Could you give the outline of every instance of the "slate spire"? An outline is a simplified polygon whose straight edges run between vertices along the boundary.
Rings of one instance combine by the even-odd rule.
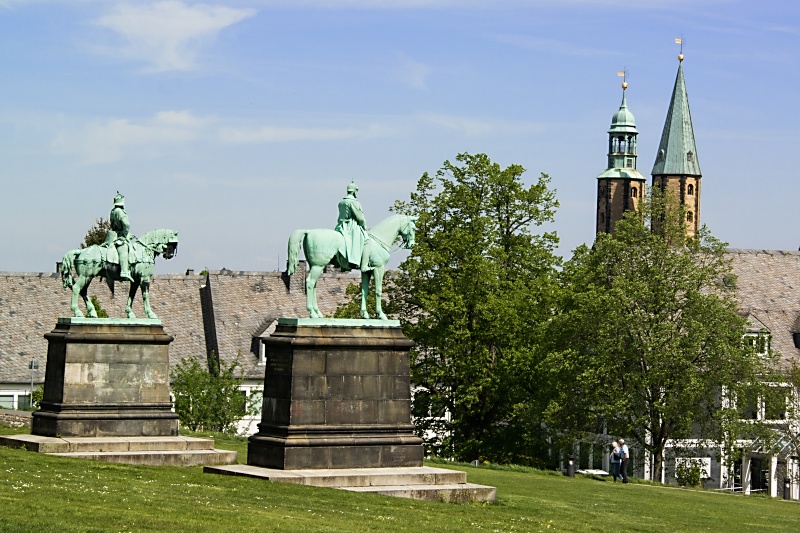
[[[693,238],[700,229],[700,189],[702,175],[699,163],[684,76],[683,63],[684,57],[682,53],[678,56],[679,66],[660,142],[652,172],[652,186],[661,190],[668,196],[672,196],[685,212],[686,235]]]
[[[651,175],[672,175],[701,176],[692,123],[682,64],[682,53],[681,55],[677,75],[653,170]]]

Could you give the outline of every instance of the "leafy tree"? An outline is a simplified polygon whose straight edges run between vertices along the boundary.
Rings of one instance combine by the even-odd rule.
[[[235,372],[239,365],[237,360],[227,366],[222,365],[215,375],[203,367],[195,357],[189,357],[181,360],[172,371],[172,391],[175,397],[175,409],[182,425],[193,431],[201,430],[223,432],[232,432],[240,419],[254,411],[258,406],[249,405],[244,394],[240,391],[241,379],[235,378]]]
[[[535,235],[530,228],[551,222],[557,205],[554,192],[548,188],[549,177],[543,173],[535,183],[527,187],[522,180],[524,169],[516,164],[503,169],[484,154],[471,155],[466,153],[458,155],[455,163],[445,162],[434,178],[423,173],[409,202],[396,202],[395,211],[418,216],[416,245],[402,265],[395,280],[397,293],[394,298],[407,336],[417,343],[412,352],[412,381],[423,392],[414,406],[418,431],[439,430],[446,436],[440,448],[432,451],[465,460],[481,458],[496,462],[537,463],[531,443],[540,433],[541,421],[532,408],[531,398],[537,393],[536,378],[531,372],[540,353],[538,348],[541,326],[549,317],[555,301],[556,234],[547,232]],[[432,409],[425,414],[420,398]]]
[[[100,304],[98,297],[93,294],[90,298],[92,304],[95,308],[98,318],[108,318],[109,316],[107,312]]]
[[[350,283],[345,290],[346,299],[339,304],[334,314],[334,318],[343,318],[362,319],[360,309],[362,297],[361,291],[361,287],[360,283]],[[387,301],[383,302],[382,306],[385,313],[392,317],[397,316],[397,305],[393,300],[393,296],[392,272],[387,272],[384,281],[383,293],[384,297]],[[375,302],[375,297],[374,284],[371,282],[368,295],[368,301]]]
[[[694,240],[685,238],[684,211],[656,191],[646,199],[642,213],[629,213],[616,226],[614,235],[599,234],[592,249],[581,245],[562,271],[563,299],[559,313],[550,324],[550,336],[555,348],[539,369],[553,389],[546,413],[550,425],[573,435],[581,431],[599,433],[605,425],[612,434],[632,435],[639,448],[653,453],[655,479],[659,479],[665,446],[668,440],[701,436],[720,442],[729,434],[740,415],[736,410],[726,408],[727,400],[745,395],[745,389],[759,386],[768,366],[743,339],[747,320],[737,312],[734,274],[722,244],[704,226]],[[658,232],[649,229],[655,219],[658,223]]]
[[[104,243],[107,234],[110,229],[110,221],[102,218],[97,219],[90,229],[89,229],[84,237],[84,241],[81,245],[81,248],[85,248],[92,245],[99,245]]]

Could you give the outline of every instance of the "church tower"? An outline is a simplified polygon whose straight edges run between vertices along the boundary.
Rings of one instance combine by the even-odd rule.
[[[625,212],[637,209],[644,193],[646,179],[637,169],[637,131],[633,114],[629,111],[626,101],[627,81],[622,83],[623,94],[620,109],[614,114],[609,131],[608,168],[597,177],[597,197],[596,232],[613,233],[615,223],[622,219]]]
[[[679,67],[654,166],[651,173],[653,189],[659,188],[666,195],[675,199],[678,204],[685,207],[686,235],[694,238],[700,227],[700,183],[702,175],[700,170],[682,65],[684,57],[682,53],[678,56]]]

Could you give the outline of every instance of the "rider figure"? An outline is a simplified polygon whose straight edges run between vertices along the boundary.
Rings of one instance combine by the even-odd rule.
[[[358,187],[351,179],[351,183],[347,187],[347,195],[338,203],[338,222],[335,230],[344,235],[345,249],[345,257],[339,257],[340,265],[344,270],[359,269],[363,272],[369,271],[369,254],[364,252],[365,246],[368,242],[365,217],[360,203],[357,199]]]
[[[130,225],[129,220],[124,208],[124,197],[118,191],[114,198],[114,206],[110,213],[109,219],[110,227],[106,241],[113,243],[118,252],[120,268],[120,279],[131,282],[135,281],[131,276],[129,260],[129,247],[131,235],[129,235]]]

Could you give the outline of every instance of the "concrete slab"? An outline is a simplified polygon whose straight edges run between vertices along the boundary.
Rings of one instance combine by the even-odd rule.
[[[37,435],[21,434],[0,436],[0,446],[26,449],[33,452],[119,463],[159,465],[182,465],[186,466],[209,465],[222,465],[235,463],[237,456],[236,452],[215,449],[213,439],[176,436],[172,437],[48,437]]]
[[[271,481],[341,489],[432,501],[461,502],[479,502],[494,501],[496,497],[496,488],[466,483],[466,473],[452,470],[430,467],[365,468],[335,469],[281,470],[248,465],[235,464],[222,466],[205,466],[204,473],[253,477]]]

